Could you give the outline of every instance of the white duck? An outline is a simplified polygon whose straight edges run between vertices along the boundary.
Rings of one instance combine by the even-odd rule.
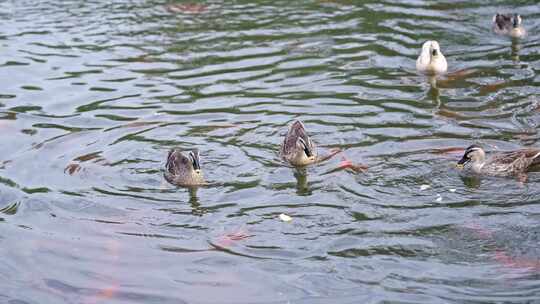
[[[444,74],[447,70],[447,62],[444,56],[440,50],[439,42],[432,40],[425,42],[422,47],[421,53],[416,62],[417,71],[426,74],[431,75],[435,75]]]

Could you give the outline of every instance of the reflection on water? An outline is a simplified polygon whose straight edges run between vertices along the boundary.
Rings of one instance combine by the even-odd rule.
[[[470,175],[462,175],[460,177],[463,182],[464,185],[469,188],[476,189],[480,187],[481,185],[481,178],[480,176]]]
[[[519,64],[520,60],[519,53],[522,47],[521,42],[517,39],[512,39],[511,50],[511,57],[514,62],[514,63]]]
[[[308,179],[307,172],[306,168],[297,168],[299,169],[294,169],[294,177],[296,178],[297,182],[296,189],[297,187],[297,194],[302,196],[307,196],[311,194],[309,190]]]
[[[540,175],[533,171],[525,185],[514,179],[469,177],[453,167],[465,148],[475,142],[494,152],[538,145],[540,117],[538,94],[540,8],[534,0],[517,3],[415,1],[406,3],[338,1],[177,2],[135,1],[11,1],[0,3],[1,28],[0,152],[0,302],[15,303],[337,303],[406,302],[410,303],[471,302],[536,302],[538,297],[538,202]],[[314,141],[325,150],[340,148],[345,153],[300,171],[283,165],[276,155],[288,124],[296,118],[304,121]],[[176,188],[162,179],[166,154],[171,147],[200,148],[202,166],[212,185],[198,188]],[[415,62],[423,41],[438,39],[449,65],[449,74],[432,80],[415,72]],[[491,17],[496,11],[520,11],[530,36],[520,42],[491,34]],[[293,217],[291,223],[279,220],[282,212]]]

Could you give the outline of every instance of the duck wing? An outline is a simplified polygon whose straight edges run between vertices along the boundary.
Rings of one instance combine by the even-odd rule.
[[[166,171],[171,174],[175,175],[179,174],[181,170],[180,167],[180,163],[183,162],[185,157],[183,155],[178,149],[173,149],[169,151],[167,158],[166,167]]]
[[[526,157],[531,160],[531,162],[530,166],[539,165],[540,165],[540,149],[525,149],[523,150],[524,152]]]
[[[523,149],[519,150],[499,153],[494,155],[489,162],[493,164],[497,164],[501,166],[510,167],[515,171],[525,171],[529,166],[540,164],[540,149]]]

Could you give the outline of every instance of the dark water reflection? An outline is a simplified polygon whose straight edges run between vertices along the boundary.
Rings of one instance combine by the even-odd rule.
[[[526,185],[511,179],[489,178],[479,179],[462,175],[451,166],[461,155],[450,151],[477,141],[492,151],[538,145],[540,44],[538,32],[540,11],[535,1],[507,4],[503,2],[440,2],[412,1],[408,3],[336,1],[218,1],[174,4],[163,1],[6,1],[0,3],[1,88],[0,93],[0,303],[375,303],[382,302],[423,303],[536,302],[540,295],[538,236],[540,174],[532,172]],[[302,172],[283,166],[276,154],[289,122],[301,118],[323,151],[341,147],[349,160],[370,166],[366,174],[337,169],[341,156]],[[200,148],[204,171],[214,185],[196,190],[178,189],[164,182],[161,171],[168,148]],[[414,72],[415,59],[423,40],[438,39],[455,76],[437,80],[435,86]],[[523,42],[513,42],[490,34],[491,16],[498,11],[519,11],[530,34]],[[281,212],[294,217],[290,224],[278,220]]]

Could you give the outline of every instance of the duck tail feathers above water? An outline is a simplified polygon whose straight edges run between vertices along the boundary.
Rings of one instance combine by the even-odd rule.
[[[532,160],[532,165],[537,166],[535,165],[540,165],[540,150],[536,150],[536,154],[532,157],[533,161]]]
[[[512,21],[512,19],[510,15],[500,14],[498,13],[494,16],[493,21],[494,23],[499,30],[504,30]]]

